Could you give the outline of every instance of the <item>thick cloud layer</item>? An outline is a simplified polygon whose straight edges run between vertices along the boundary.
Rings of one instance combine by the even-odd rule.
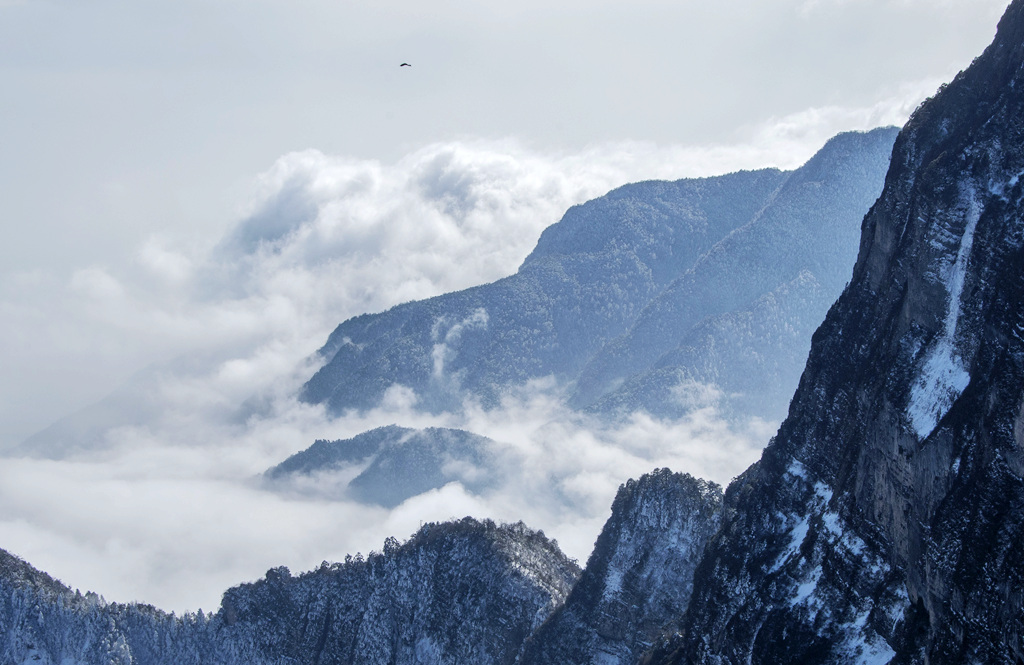
[[[639,413],[625,425],[608,430],[564,410],[555,386],[535,382],[491,412],[469,405],[462,413],[428,416],[416,411],[416,395],[396,386],[378,410],[329,421],[320,409],[295,402],[296,389],[314,372],[312,355],[334,326],[347,317],[495,279],[515,271],[542,231],[571,206],[631,180],[711,174],[770,165],[797,167],[836,131],[901,121],[932,86],[924,84],[868,109],[823,108],[772,121],[752,132],[745,144],[688,148],[635,143],[597,146],[578,153],[545,154],[512,142],[467,141],[426,145],[391,164],[304,151],[283,156],[253,185],[236,225],[227,235],[153,235],[126,261],[3,274],[0,284],[0,348],[4,356],[2,439],[9,446],[79,406],[100,400],[118,385],[126,386],[76,420],[65,423],[71,432],[91,431],[86,444],[62,461],[7,459],[0,469],[0,544],[75,586],[97,590],[113,600],[142,600],[170,609],[212,608],[224,588],[281,564],[300,569],[380,546],[387,535],[408,536],[425,520],[471,515],[525,521],[557,538],[573,557],[586,558],[619,483],[662,465],[726,483],[755,459],[774,427],[757,421],[732,429],[718,417],[713,387],[681,386],[680,397],[695,405],[687,420],[666,424]],[[391,511],[303,496],[277,496],[258,488],[256,475],[319,438],[343,438],[388,424],[461,427],[491,437],[514,464],[502,485],[479,497],[454,484],[408,501]],[[439,337],[435,363],[445,363],[445,340]]]
[[[659,422],[639,413],[627,425],[604,431],[567,412],[547,385],[535,384],[508,398],[502,409],[485,411],[469,406],[465,415],[428,417],[416,411],[414,397],[397,388],[382,407],[363,416],[327,421],[317,409],[282,400],[273,414],[233,426],[200,419],[118,428],[108,435],[114,446],[102,455],[61,462],[9,458],[0,469],[0,543],[74,586],[99,590],[110,600],[141,600],[175,610],[217,607],[222,589],[256,577],[277,564],[304,571],[324,560],[339,560],[349,553],[379,548],[387,535],[409,536],[423,522],[471,515],[508,521],[523,520],[557,538],[569,555],[585,561],[619,484],[661,465],[725,482],[756,459],[774,424],[755,422],[738,432],[718,417],[712,390],[698,409],[681,422]],[[462,427],[497,439],[493,453],[508,462],[502,481],[478,497],[455,483],[413,498],[389,511],[377,507],[316,498],[316,493],[270,493],[258,481],[257,474],[319,437],[346,437],[373,427],[396,422],[405,425]]]

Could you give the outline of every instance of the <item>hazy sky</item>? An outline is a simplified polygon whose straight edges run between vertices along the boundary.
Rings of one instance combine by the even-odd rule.
[[[761,124],[812,108],[862,109],[920,93],[922,84],[942,82],[971,61],[989,41],[1006,0],[693,0],[479,2],[259,0],[0,0],[1,176],[8,228],[24,229],[0,249],[5,267],[27,269],[43,264],[115,260],[154,230],[227,226],[246,183],[287,151],[315,148],[329,154],[392,161],[425,143],[466,137],[517,138],[539,151],[566,150],[622,139],[689,145],[744,142]]]
[[[261,0],[0,0],[0,197],[5,233],[0,258],[0,445],[9,445],[103,397],[148,366],[165,373],[149,384],[162,409],[141,409],[111,438],[122,453],[73,463],[9,462],[0,473],[0,544],[84,587],[179,608],[210,605],[211,590],[279,562],[305,566],[411,528],[422,516],[409,511],[387,517],[269,499],[235,483],[321,436],[346,434],[402,416],[412,426],[417,417],[400,404],[375,420],[331,424],[287,400],[311,370],[303,362],[343,318],[493,279],[514,271],[542,231],[569,206],[631,180],[702,175],[768,165],[796,167],[836,132],[902,122],[920,102],[988,45],[1007,0],[692,0],[462,2]],[[671,426],[639,422],[657,449],[624,453],[612,443],[629,435],[562,433],[594,451],[594,468],[559,471],[559,483],[598,488],[580,517],[521,512],[574,537],[572,552],[584,554],[620,473],[681,459],[723,483],[749,461],[768,429],[723,433],[712,409],[698,422]],[[241,430],[225,415],[258,390],[272,390],[284,405],[266,422]],[[531,425],[504,438],[543,449],[554,405],[528,402]],[[731,465],[706,460],[696,445],[710,437],[740,451]],[[254,251],[245,236],[254,230],[291,238],[276,254]],[[292,550],[250,526],[266,521],[295,531]],[[495,413],[475,425],[497,440],[517,420]],[[309,524],[343,520],[354,519],[348,534],[321,536]],[[205,507],[260,506],[224,522]],[[425,515],[447,517],[454,508],[435,497]],[[680,426],[693,446],[670,451],[663,443],[680,440]],[[171,573],[188,566],[208,566],[208,575]],[[464,496],[452,505],[487,510]],[[462,196],[457,216],[446,202]],[[252,552],[243,562],[227,553]]]

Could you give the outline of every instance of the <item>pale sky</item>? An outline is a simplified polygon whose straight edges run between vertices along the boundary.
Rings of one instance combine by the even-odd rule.
[[[742,143],[759,124],[816,107],[865,108],[917,92],[922,83],[941,82],[966,65],[990,40],[1006,0],[760,0],[518,1],[514,2],[375,0],[0,0],[0,185],[10,228],[22,229],[0,249],[6,269],[119,258],[155,230],[223,228],[232,222],[239,190],[283,153],[312,147],[329,154],[391,161],[426,143],[462,138],[516,138],[539,150],[572,150],[609,141],[648,140],[662,145]]]
[[[155,411],[142,409],[110,438],[133,454],[64,463],[9,462],[0,476],[0,544],[80,587],[175,608],[211,606],[221,587],[276,564],[307,566],[392,534],[405,538],[423,514],[357,516],[364,539],[320,539],[311,523],[338,520],[347,508],[270,503],[235,483],[322,437],[348,435],[404,414],[404,424],[463,424],[422,420],[400,403],[379,418],[337,424],[292,404],[255,428],[238,429],[229,416],[254,391],[272,391],[283,400],[309,375],[305,360],[346,317],[502,277],[514,271],[541,233],[570,206],[629,181],[715,174],[742,168],[798,166],[836,132],[904,122],[913,108],[988,46],[1007,0],[570,0],[562,2],[237,0],[0,0],[0,207],[5,235],[0,248],[0,448],[11,444],[104,397],[145,367],[162,366]],[[675,460],[724,483],[752,459],[771,427],[728,433],[706,412],[704,421],[676,426],[634,422],[659,442],[722,440],[736,452],[733,467],[710,458],[695,444],[686,450],[622,451],[623,434],[560,433],[597,452],[591,470],[565,470],[561,480],[586,494],[582,516],[479,505],[462,496],[454,502],[553,529],[575,556],[585,555],[620,477]],[[497,439],[516,422],[545,423],[558,406],[526,400],[521,408],[537,417],[479,416],[478,430]],[[234,229],[244,220],[292,238],[278,253],[249,252]],[[216,503],[263,506],[263,516],[231,516],[237,537],[202,509]],[[295,530],[295,551],[249,527],[273,518]],[[531,446],[552,438],[524,427],[507,437]],[[216,552],[256,551],[251,561],[220,564]],[[456,216],[442,203],[456,193],[466,205]],[[173,572],[191,566],[200,571],[189,578]],[[430,516],[450,516],[442,500]]]

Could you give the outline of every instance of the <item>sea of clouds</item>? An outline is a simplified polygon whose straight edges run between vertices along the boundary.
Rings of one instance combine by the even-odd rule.
[[[0,467],[0,545],[78,588],[96,590],[110,600],[147,602],[169,610],[214,609],[224,589],[282,564],[301,571],[352,552],[379,549],[386,536],[408,537],[425,521],[471,516],[524,521],[556,538],[569,555],[585,561],[620,483],[663,465],[725,484],[755,460],[777,424],[758,421],[729,425],[719,415],[714,387],[686,386],[692,412],[681,421],[663,422],[641,413],[615,426],[600,425],[563,407],[558,386],[539,380],[510,393],[499,408],[485,410],[469,402],[458,413],[426,414],[416,409],[416,395],[397,385],[376,410],[334,418],[294,397],[321,362],[315,352],[336,325],[349,317],[497,279],[515,271],[545,227],[557,221],[566,209],[631,180],[708,175],[769,165],[790,168],[800,165],[837,130],[899,123],[935,85],[926,83],[866,109],[819,108],[753,128],[741,145],[692,147],[618,143],[569,154],[548,154],[511,141],[463,141],[426,145],[391,163],[326,155],[312,150],[284,155],[255,181],[230,232],[207,237],[153,236],[122,263],[4,274],[0,283],[0,315],[14,324],[0,330],[0,343],[10,368],[3,391],[26,393],[41,406],[33,432],[68,413],[46,411],[48,389],[63,382],[84,384],[106,364],[129,365],[138,371],[118,389],[23,444],[29,432],[7,427],[2,434],[9,454]],[[453,426],[493,438],[503,457],[516,460],[499,485],[477,496],[455,483],[412,499],[392,510],[298,494],[272,494],[257,481],[260,473],[319,439],[340,439],[392,422],[406,427]]]

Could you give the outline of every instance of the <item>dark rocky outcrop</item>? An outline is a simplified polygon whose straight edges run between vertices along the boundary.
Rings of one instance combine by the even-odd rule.
[[[1024,2],[1017,0],[1006,11],[993,44],[969,68],[917,110],[897,140],[883,194],[864,220],[860,252],[851,282],[814,337],[811,353],[788,417],[762,459],[726,491],[727,516],[698,571],[696,588],[679,638],[652,655],[651,660],[676,663],[1020,663],[1024,657],[1024,295],[1024,75]]]

